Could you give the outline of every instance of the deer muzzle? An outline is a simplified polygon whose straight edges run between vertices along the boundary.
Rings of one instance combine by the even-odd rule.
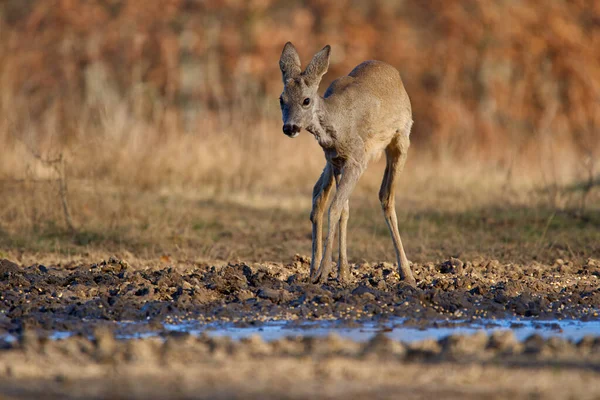
[[[286,124],[284,125],[283,126],[283,130],[284,134],[292,138],[297,137],[301,129],[298,125],[292,124]]]

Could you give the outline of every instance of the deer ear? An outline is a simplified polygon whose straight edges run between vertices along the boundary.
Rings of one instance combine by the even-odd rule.
[[[298,54],[294,46],[291,42],[287,42],[284,47],[281,55],[279,63],[282,74],[284,85],[287,80],[296,76],[301,73],[301,68],[300,59]]]
[[[306,69],[303,74],[310,83],[319,83],[324,74],[327,72],[329,64],[330,53],[331,47],[327,44],[323,49],[316,54],[308,65]]]

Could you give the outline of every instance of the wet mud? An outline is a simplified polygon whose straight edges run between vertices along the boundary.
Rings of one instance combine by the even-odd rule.
[[[500,398],[563,397],[594,398],[600,394],[600,335],[590,335],[574,340],[535,334],[519,339],[511,330],[491,333],[453,334],[437,339],[395,340],[386,335],[386,326],[395,325],[419,329],[493,324],[497,321],[525,319],[553,329],[556,321],[598,322],[600,305],[600,262],[591,258],[581,264],[559,259],[551,265],[536,263],[518,265],[483,259],[465,260],[451,259],[441,262],[412,265],[418,285],[415,289],[400,281],[394,265],[383,263],[353,265],[351,282],[341,285],[332,277],[324,286],[308,283],[309,258],[298,256],[290,263],[232,263],[219,265],[186,263],[159,266],[131,265],[125,260],[113,258],[92,264],[22,265],[0,259],[0,392],[14,398],[35,398],[42,393],[48,398],[162,398],[278,398],[396,398],[400,392],[403,398]],[[338,336],[335,332],[319,337],[280,337],[267,341],[256,335],[235,340],[200,332],[197,336],[172,327],[193,323],[197,326],[229,326],[238,329],[266,326],[284,320],[287,327],[315,326],[346,328],[365,326],[383,327],[362,342]],[[57,332],[69,333],[59,341]],[[519,321],[507,328],[519,329]],[[525,368],[528,382],[521,380]]]
[[[336,320],[350,325],[358,321],[380,321],[399,316],[407,326],[427,327],[432,325],[441,326],[449,320],[490,320],[511,317],[534,317],[541,320],[574,319],[582,321],[597,320],[600,307],[600,261],[590,259],[579,265],[559,259],[552,265],[534,263],[527,265],[502,264],[494,260],[465,260],[451,259],[444,262],[412,265],[419,285],[415,289],[399,281],[395,266],[386,263],[353,265],[351,283],[341,285],[332,277],[324,286],[308,283],[309,258],[298,257],[289,264],[266,263],[262,264],[185,265],[149,267],[128,265],[127,261],[114,258],[94,264],[20,266],[7,260],[0,261],[0,334],[18,334],[26,328],[42,331],[66,331],[89,334],[94,327],[110,321],[143,321],[159,330],[165,322],[192,320],[200,323],[217,321],[234,323],[238,326],[252,326],[268,320],[315,321],[322,320]]]
[[[451,335],[440,340],[423,340],[412,343],[393,341],[382,332],[363,344],[333,334],[322,338],[305,337],[280,339],[267,342],[256,336],[237,341],[227,337],[194,336],[187,334],[173,334],[163,338],[117,340],[109,329],[97,328],[91,338],[75,336],[62,340],[47,340],[28,331],[16,342],[4,346],[0,355],[0,392],[9,398],[61,398],[83,399],[234,398],[320,399],[345,398],[361,399],[428,398],[439,396],[452,399],[507,398],[565,398],[592,399],[600,396],[600,340],[588,337],[576,343],[558,338],[544,339],[536,334],[519,342],[510,331],[492,334]]]

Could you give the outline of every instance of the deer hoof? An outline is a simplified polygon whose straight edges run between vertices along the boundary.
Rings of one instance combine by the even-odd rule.
[[[315,284],[319,283],[319,282],[321,275],[318,270],[315,274],[311,275],[310,279],[311,283]]]
[[[405,277],[401,279],[401,282],[415,288],[418,286],[414,277],[410,276],[411,277]]]
[[[348,266],[347,265],[345,266],[341,266],[338,270],[338,274],[337,281],[341,284],[348,283],[350,280],[350,274]]]
[[[321,283],[321,284],[325,283],[329,275],[330,271],[331,268],[324,262],[322,262],[320,267],[315,274],[311,278],[312,284]]]

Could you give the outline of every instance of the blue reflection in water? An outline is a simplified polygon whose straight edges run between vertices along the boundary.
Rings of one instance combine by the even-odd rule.
[[[204,323],[192,321],[186,321],[178,323],[163,323],[163,331],[150,327],[147,322],[124,321],[116,323],[115,334],[118,339],[154,337],[175,332],[186,333],[197,336],[203,334],[214,337],[226,336],[236,340],[256,335],[268,342],[286,337],[320,337],[335,334],[343,338],[361,342],[368,341],[379,332],[383,332],[391,339],[404,342],[410,342],[428,339],[439,339],[452,334],[472,334],[483,331],[488,334],[497,331],[512,330],[518,340],[523,340],[533,334],[538,334],[544,337],[560,337],[577,342],[585,336],[600,336],[600,320],[585,321],[573,320],[545,320],[509,318],[492,320],[481,319],[474,321],[439,321],[438,326],[423,328],[406,325],[402,319],[394,319],[383,322],[357,322],[349,326],[339,321],[314,321],[308,322],[288,321],[277,321],[257,322],[255,326],[237,326],[232,323]],[[60,340],[73,336],[74,332],[64,331],[53,331],[45,335],[52,340]],[[0,335],[0,339],[14,343],[18,338],[12,334]]]

